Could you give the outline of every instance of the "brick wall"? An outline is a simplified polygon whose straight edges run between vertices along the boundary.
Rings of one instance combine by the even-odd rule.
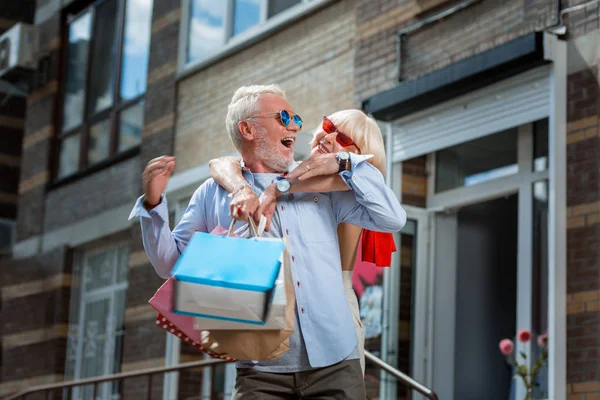
[[[303,132],[308,133],[320,123],[322,116],[343,109],[360,106],[352,100],[354,51],[353,46],[353,34],[355,27],[355,2],[349,0],[335,3],[311,16],[287,27],[273,36],[196,73],[180,82],[177,103],[177,124],[175,144],[178,171],[207,163],[212,157],[232,153],[234,149],[225,130],[224,121],[228,105],[235,90],[242,85],[277,83],[286,91],[289,102],[306,123]]]
[[[0,139],[2,143],[0,151],[0,175],[2,178],[0,181],[0,218],[15,220],[21,157],[21,146],[25,113],[25,99],[21,97],[11,96],[4,93],[0,93],[0,134]]]
[[[49,211],[43,214],[44,231],[49,231],[69,225],[94,216],[101,212],[115,208],[127,203],[133,203],[139,195],[139,187],[141,179],[141,168],[139,157],[134,157],[101,170],[86,178],[75,181],[68,185],[58,187],[46,193],[45,202],[45,209]]]
[[[181,11],[181,2],[177,0],[154,0],[153,7],[151,39],[145,107],[145,116],[140,157],[137,161],[138,165],[129,189],[135,193],[134,199],[142,193],[141,180],[141,172],[149,160],[164,154],[173,154],[176,98],[176,86],[175,75],[177,63],[179,26]],[[124,347],[122,364],[123,370],[160,366],[164,366],[166,346],[166,331],[156,327],[154,320],[157,315],[147,303],[163,281],[155,272],[144,252],[139,223],[134,223],[130,229],[129,286],[126,306]],[[147,381],[139,379],[124,385],[123,392],[125,397],[137,398],[145,395],[147,388]],[[153,395],[160,397],[163,383],[162,376],[156,375],[152,388]],[[200,384],[199,380],[195,382],[181,382],[180,391],[197,391]]]
[[[0,219],[16,220],[16,210],[21,158],[21,150],[23,135],[26,105],[25,98],[7,88],[6,93],[0,92],[0,141],[2,145],[0,149],[0,196]],[[32,23],[35,6],[35,0],[29,0],[21,2],[0,2],[0,36],[15,24],[19,22]],[[9,250],[10,243],[0,243],[0,258],[6,255]]]
[[[600,56],[595,45],[585,42],[598,36],[599,10],[598,5],[568,14],[569,43],[567,56],[569,71],[567,86],[567,229],[567,380],[570,400],[588,400],[600,397],[600,371],[598,362],[600,351],[600,183],[598,176],[600,171],[600,121],[597,114],[600,109],[599,71],[597,66]],[[572,1],[564,5],[574,5]]]
[[[407,35],[402,52],[402,77],[406,80],[413,79],[461,60],[472,56],[553,23],[553,1],[513,0],[484,0],[439,21],[427,25]],[[355,78],[356,98],[359,102],[374,94],[393,87],[397,84],[396,49],[395,44],[397,31],[413,24],[432,14],[436,9],[424,10],[419,1],[411,0],[392,1],[388,0],[379,0],[375,2],[367,0],[360,0],[358,4],[358,21],[356,41]],[[448,6],[455,3],[446,1],[440,7]]]
[[[426,166],[427,156],[421,156],[402,162],[402,203],[418,207],[426,207],[427,193],[427,175]]]
[[[60,16],[57,14],[37,26],[40,50],[38,55],[39,59],[47,57],[54,66],[50,67],[47,81],[41,81],[34,79],[33,86],[27,100],[27,113],[22,149],[22,157],[17,216],[17,242],[38,234],[43,231],[43,219],[45,186],[50,177],[49,169],[52,139],[54,132],[54,115],[57,99],[59,74],[57,64],[60,59]]]
[[[598,367],[598,359],[600,352],[600,185],[598,177],[600,169],[600,145],[598,111],[599,104],[598,89],[598,69],[594,67],[573,73],[568,77],[567,180],[568,184],[567,193],[568,220],[567,241],[567,290],[568,294],[567,313],[567,376],[571,399],[593,398],[600,394],[600,371]]]
[[[18,260],[5,260],[0,269],[0,293],[1,297],[0,318],[3,322],[0,331],[2,338],[0,366],[0,396],[32,385],[55,382],[62,380],[65,364],[67,328],[71,281],[71,276],[69,255],[63,247],[33,258]]]

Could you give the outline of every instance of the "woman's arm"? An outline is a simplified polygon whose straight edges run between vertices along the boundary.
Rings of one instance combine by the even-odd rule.
[[[213,159],[209,161],[209,166],[210,174],[216,183],[225,189],[228,193],[232,193],[236,188],[246,183],[241,171],[240,164],[240,158],[231,156],[224,157]]]
[[[227,156],[211,160],[209,163],[210,174],[217,184],[218,184],[230,193],[234,192],[236,189],[241,190],[246,188],[250,189],[242,174],[240,166],[240,157]],[[307,192],[320,192],[343,191],[350,190],[344,182],[342,178],[337,174],[331,175],[322,175],[303,180],[295,179],[290,179],[291,186],[290,193]]]
[[[210,175],[218,185],[224,188],[227,192],[231,194],[232,199],[230,205],[230,215],[235,219],[242,221],[247,221],[250,215],[254,214],[259,205],[259,201],[257,196],[244,178],[240,166],[240,158],[229,156],[210,160],[209,165]]]
[[[334,175],[313,177],[302,181],[295,179],[290,180],[291,185],[288,193],[309,192],[323,192],[346,191],[350,190],[339,175]],[[275,182],[266,188],[261,195],[259,201],[259,206],[256,211],[257,216],[264,215],[267,219],[267,232],[270,228],[270,221],[275,211],[276,199],[282,194],[277,190]]]

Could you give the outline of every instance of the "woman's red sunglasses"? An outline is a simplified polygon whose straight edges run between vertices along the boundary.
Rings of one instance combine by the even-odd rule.
[[[331,134],[337,131],[336,140],[341,146],[346,147],[355,146],[360,154],[361,152],[359,147],[349,136],[342,132],[338,130],[334,123],[330,119],[325,116],[323,119],[323,129],[327,134]]]

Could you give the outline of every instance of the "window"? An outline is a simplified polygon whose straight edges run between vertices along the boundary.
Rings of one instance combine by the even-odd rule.
[[[14,243],[15,235],[15,221],[7,219],[0,218],[0,258],[6,255],[10,255]]]
[[[310,7],[302,7],[308,3],[320,3],[316,0],[225,0],[221,1],[205,0],[189,0],[188,18],[187,43],[185,55],[185,63],[205,60],[222,51],[233,44],[246,40],[254,34],[258,34],[261,28],[267,25],[274,26],[276,22],[286,21]]]
[[[513,128],[502,132],[480,138],[441,150],[436,153],[436,192],[440,192],[461,187],[474,185],[518,173],[517,156],[517,129]]]
[[[549,144],[548,129],[548,118],[542,120],[536,121],[533,126],[534,126],[534,137],[533,142],[534,152],[533,171],[544,171],[548,169],[548,148]]]
[[[121,244],[76,254],[74,266],[74,283],[72,290],[65,375],[71,378],[79,379],[116,373],[120,372],[124,329],[125,300],[128,283],[128,245]],[[107,383],[97,386],[96,394],[102,399],[119,400],[119,383]],[[92,386],[73,389],[72,399],[90,399],[94,390]]]
[[[67,14],[67,33],[66,68],[63,86],[64,92],[58,142],[58,155],[55,180],[70,176],[89,167],[110,159],[117,154],[131,149],[140,144],[143,121],[143,106],[148,66],[151,20],[153,0],[100,0],[78,14]]]

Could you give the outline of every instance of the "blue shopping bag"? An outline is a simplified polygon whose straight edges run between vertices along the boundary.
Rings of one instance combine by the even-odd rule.
[[[173,312],[180,314],[247,324],[263,325],[267,319],[274,292],[275,284],[281,268],[286,244],[281,239],[243,238],[214,235],[196,231],[176,264],[172,274],[174,282]]]

